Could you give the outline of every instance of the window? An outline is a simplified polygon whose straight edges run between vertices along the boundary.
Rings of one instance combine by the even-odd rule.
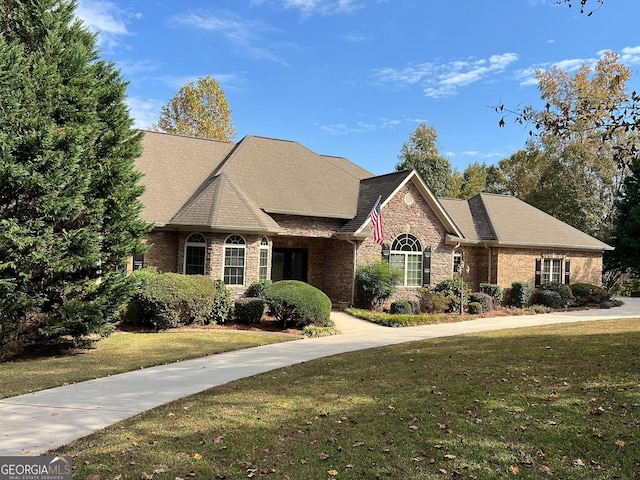
[[[562,259],[543,259],[543,266],[542,277],[543,283],[554,282],[561,282]]]
[[[461,269],[462,263],[462,252],[458,250],[456,250],[455,252],[454,250],[453,263],[453,272],[456,273],[460,274],[462,273]]]
[[[133,256],[133,270],[139,270],[144,268],[144,254],[138,254]]]
[[[224,259],[224,270],[223,279],[225,284],[230,285],[244,285],[245,267],[245,260],[246,244],[244,238],[239,235],[231,235],[225,240]]]
[[[390,264],[403,271],[404,275],[403,286],[421,286],[422,276],[422,249],[420,243],[416,237],[410,234],[400,234],[394,241],[391,247],[389,260]]]
[[[205,275],[206,244],[206,239],[201,233],[192,233],[187,239],[185,245],[184,273],[188,275]]]
[[[269,243],[267,238],[263,237],[260,244],[259,255],[259,280],[264,280],[268,279],[269,263]]]

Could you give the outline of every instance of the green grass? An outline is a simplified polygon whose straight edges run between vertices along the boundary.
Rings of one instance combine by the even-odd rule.
[[[313,361],[234,382],[158,408],[83,439],[54,453],[74,456],[75,478],[83,479],[96,474],[103,479],[228,479],[251,478],[298,479],[456,479],[492,479],[507,478],[540,479],[632,479],[640,476],[640,319],[567,324],[435,339],[351,353]]]
[[[119,332],[99,341],[94,349],[79,351],[63,355],[2,363],[0,369],[0,399],[31,392],[153,366],[235,350],[295,339],[295,336],[273,333],[215,330],[199,330],[193,331],[150,333],[133,333]]]

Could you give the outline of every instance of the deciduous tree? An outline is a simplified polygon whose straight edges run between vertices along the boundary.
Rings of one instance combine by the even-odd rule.
[[[191,82],[180,89],[176,95],[162,108],[160,118],[157,124],[153,126],[153,130],[176,134],[216,140],[227,141],[235,137],[236,131],[231,122],[231,112],[223,90],[216,80],[209,75],[198,79],[196,84]]]
[[[436,196],[444,197],[451,196],[452,180],[452,169],[450,161],[440,155],[437,144],[437,132],[433,126],[429,126],[423,122],[418,127],[415,131],[411,133],[409,141],[404,143],[398,157],[400,161],[396,166],[396,170],[400,171],[408,169],[414,169],[418,172],[433,191]]]
[[[74,17],[75,2],[70,0],[5,0],[0,5],[0,359],[8,358],[33,345],[59,343],[71,339],[76,343],[95,333],[107,333],[112,329],[131,289],[123,272],[128,255],[143,252],[141,237],[148,226],[137,217],[142,207],[137,197],[143,192],[137,182],[140,176],[134,169],[134,160],[141,153],[140,135],[132,129],[132,121],[124,102],[126,85],[112,63],[100,59],[95,47],[95,37]]]

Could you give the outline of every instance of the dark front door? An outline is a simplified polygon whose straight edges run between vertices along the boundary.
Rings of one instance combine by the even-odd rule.
[[[272,281],[287,280],[298,280],[307,282],[307,274],[308,250],[295,248],[274,248],[272,255],[272,268],[271,277]]]

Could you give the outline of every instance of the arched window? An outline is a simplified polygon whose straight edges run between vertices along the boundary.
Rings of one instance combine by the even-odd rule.
[[[192,233],[187,239],[185,243],[184,273],[188,275],[205,275],[206,244],[206,239],[201,233]]]
[[[224,256],[224,270],[223,279],[225,284],[230,285],[243,285],[245,276],[245,262],[246,244],[245,240],[241,235],[229,235],[225,241]]]
[[[403,286],[421,286],[422,274],[422,248],[418,239],[410,234],[406,233],[398,236],[392,243],[390,254],[390,264],[402,270],[404,274]]]
[[[259,252],[259,280],[264,280],[268,279],[269,275],[269,240],[264,236],[261,240]]]

